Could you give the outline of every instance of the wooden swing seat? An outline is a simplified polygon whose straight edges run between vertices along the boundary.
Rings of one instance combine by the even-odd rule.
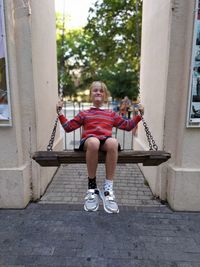
[[[33,154],[32,158],[41,166],[48,167],[59,166],[62,164],[86,163],[85,156],[85,152],[81,151],[76,151],[70,150],[72,151],[38,151]],[[145,166],[157,166],[171,158],[171,154],[167,152],[159,150],[139,151],[128,150],[124,151],[120,151],[118,157],[118,163],[141,163]],[[99,154],[99,163],[104,163],[105,161],[105,152],[100,151]]]

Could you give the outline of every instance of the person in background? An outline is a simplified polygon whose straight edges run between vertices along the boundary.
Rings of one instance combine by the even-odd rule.
[[[121,100],[120,107],[120,114],[125,118],[127,118],[127,116],[130,120],[130,114],[129,110],[131,107],[131,102],[127,96],[125,96],[124,99]]]
[[[102,199],[104,208],[105,211],[109,213],[118,213],[119,209],[116,200],[113,188],[113,183],[118,157],[118,149],[119,145],[117,140],[112,137],[112,128],[115,127],[123,130],[130,131],[141,121],[141,115],[136,116],[130,120],[126,120],[115,111],[103,108],[103,104],[107,101],[109,94],[107,87],[102,81],[94,81],[90,87],[90,96],[92,103],[91,109],[80,111],[72,120],[68,120],[62,113],[63,102],[59,101],[56,107],[60,123],[66,132],[70,132],[75,130],[80,127],[83,127],[79,150],[86,151],[86,160],[88,175],[88,188],[85,199],[84,208],[87,211],[96,211],[99,207],[99,200]],[[105,181],[103,185],[103,192],[100,191],[97,186],[96,175],[98,164],[98,151],[100,150],[106,152],[105,170],[106,169]],[[144,111],[143,106],[141,104],[140,109],[142,115]]]

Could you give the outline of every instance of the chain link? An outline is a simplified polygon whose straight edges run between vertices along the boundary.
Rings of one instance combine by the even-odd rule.
[[[55,121],[51,136],[50,141],[49,139],[49,143],[47,147],[47,151],[51,151],[54,149],[52,149],[55,137],[58,120],[58,116]]]
[[[53,149],[53,145],[55,138],[57,125],[58,123],[58,115],[55,121],[53,129],[51,135],[49,142],[49,144],[47,146],[47,151],[52,151]],[[59,89],[59,97],[62,102],[63,100],[63,89],[62,82]],[[60,110],[62,109],[61,107]]]
[[[62,102],[63,100],[63,86],[62,81],[59,89],[59,97]]]
[[[149,150],[158,150],[158,146],[157,146],[153,137],[148,127],[146,122],[142,116],[142,120],[145,131],[149,145]]]

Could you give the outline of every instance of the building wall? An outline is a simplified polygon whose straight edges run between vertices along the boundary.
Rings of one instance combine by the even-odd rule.
[[[44,0],[39,1],[31,1],[31,13],[32,11],[31,20],[32,46],[33,78],[35,89],[35,105],[36,127],[36,150],[46,150],[53,128],[56,117],[56,104],[58,100],[57,68],[56,41],[55,9],[55,0],[48,1]],[[34,188],[33,193],[33,198],[38,199],[43,194],[46,189],[47,185],[52,179],[52,175],[56,169],[54,168],[40,168],[36,163],[32,161],[33,185]],[[59,132],[59,128],[57,128],[57,133],[54,144],[54,150],[59,150],[63,149],[62,141]]]
[[[1,137],[0,148],[0,208],[23,208],[32,200],[38,199],[45,190],[55,171],[55,168],[40,168],[31,158],[32,153],[37,150],[45,150],[52,130],[55,118],[55,106],[58,98],[57,93],[56,48],[54,0],[29,1],[13,0],[4,0],[7,39],[8,61],[10,84],[12,119],[12,127],[0,127],[0,133]],[[55,146],[61,146],[61,143],[57,135]],[[24,5],[29,3],[31,5]]]
[[[178,210],[200,210],[200,198],[199,194],[200,182],[200,170],[199,166],[200,150],[200,142],[198,142],[200,135],[200,129],[190,128],[186,128],[187,108],[189,93],[190,68],[192,45],[195,1],[179,0],[143,0],[143,21],[142,44],[141,77],[141,98],[144,104],[146,111],[145,117],[158,144],[159,148],[171,152],[172,158],[166,163],[158,167],[141,167],[154,193],[163,199],[167,199],[172,208]],[[144,148],[145,136],[142,128],[140,126],[139,139],[136,143],[137,147]]]
[[[141,60],[140,85],[140,92],[141,100],[145,107],[145,119],[158,147],[162,150],[164,146],[164,132],[165,104],[169,55],[170,37],[171,9],[171,0],[151,0],[149,1],[143,1],[143,10],[142,33]],[[141,167],[141,168],[151,187],[154,194],[159,196],[164,199],[166,198],[166,178],[159,179],[164,164],[160,167]],[[147,150],[149,147],[142,123],[140,123],[138,139],[135,141],[136,149],[142,149]]]

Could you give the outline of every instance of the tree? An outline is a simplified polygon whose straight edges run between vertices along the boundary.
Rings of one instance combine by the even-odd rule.
[[[96,47],[93,52],[96,58],[102,61],[106,62],[106,67],[110,63],[116,62],[120,54],[120,59],[126,61],[128,60],[131,61],[133,57],[137,57],[140,53],[140,36],[141,24],[142,4],[141,0],[135,1],[137,0],[104,0],[102,1],[96,1],[95,8],[90,8],[87,26],[85,28],[92,38],[94,42],[94,46]]]
[[[101,77],[107,79],[113,96],[120,97],[127,95],[132,98],[137,96],[138,92],[139,69],[140,55],[140,38],[142,14],[142,0],[111,0],[113,1],[103,0],[102,2],[96,0],[95,7],[90,9],[87,26],[85,27],[85,31],[93,41],[93,48],[89,51],[91,58],[95,59],[95,66],[97,77]]]
[[[91,83],[94,72],[92,65],[92,60],[89,55],[91,41],[90,36],[86,36],[85,32],[83,28],[72,30],[70,30],[66,27],[68,18],[64,15],[58,13],[56,14],[57,42],[57,53],[58,75],[58,81],[59,87],[63,87],[64,95],[72,96],[76,95],[77,91],[80,89],[85,89],[89,83]]]
[[[91,81],[98,79],[105,81],[108,85],[113,97],[121,98],[127,95],[131,98],[137,97],[138,91],[138,85],[140,53],[140,34],[141,24],[142,4],[142,0],[107,0],[99,1],[97,0],[93,8],[90,8],[88,22],[85,28],[71,31],[65,28],[67,17],[62,19],[57,16],[57,35],[58,63],[59,83],[63,85],[65,94],[71,95],[75,94],[78,89],[85,89]]]
[[[106,82],[113,98],[119,99],[123,97],[123,96],[127,96],[131,99],[136,99],[138,95],[139,92],[137,84],[137,72],[136,72],[123,63],[121,63],[114,66],[113,66],[112,70],[106,69],[101,69],[97,75],[97,80],[101,80]]]

